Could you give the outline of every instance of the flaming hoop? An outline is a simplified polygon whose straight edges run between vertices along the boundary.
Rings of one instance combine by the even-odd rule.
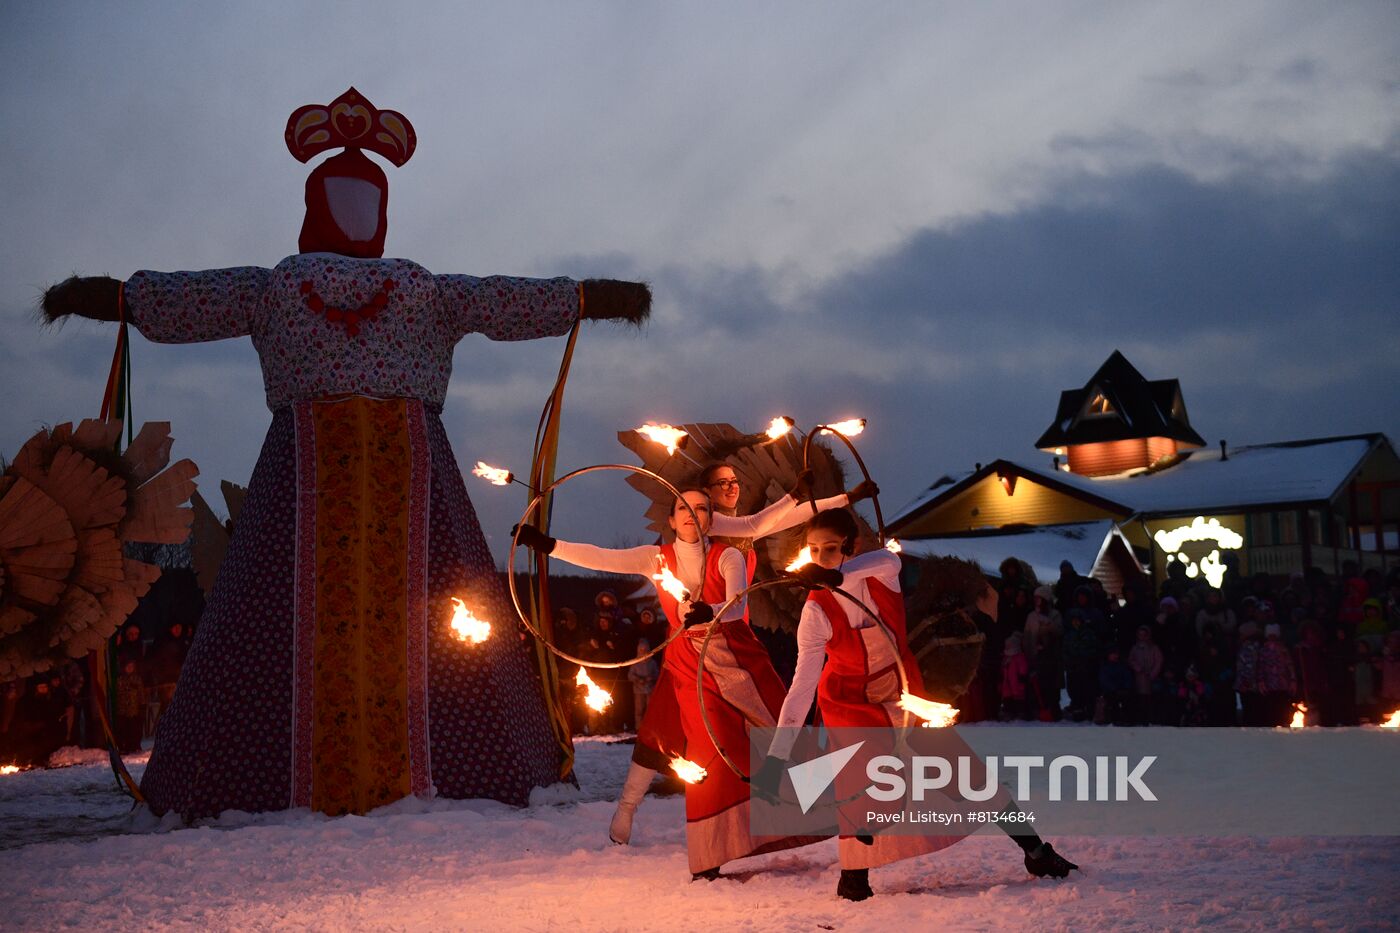
[[[803,567],[813,563],[813,560],[809,546],[804,546],[798,553],[794,560],[784,568],[787,573],[794,573]]]
[[[602,669],[614,669],[628,667],[659,655],[673,640],[685,633],[685,627],[678,625],[672,634],[647,653],[627,660],[615,662],[602,662],[578,658],[560,649],[538,629],[533,625],[522,603],[514,570],[516,552],[519,546],[519,530],[512,538],[508,558],[507,587],[517,613],[527,630],[553,654],[576,665]],[[518,527],[522,528],[529,523],[532,514],[538,510],[541,502],[555,490],[569,481],[585,474],[601,471],[614,470],[634,473],[649,477],[671,492],[690,513],[698,529],[700,522],[698,516],[677,487],[656,473],[643,467],[626,464],[600,464],[577,469],[560,477],[536,493],[522,514]],[[708,551],[704,535],[700,537],[702,565]]]
[[[689,600],[690,594],[682,582],[675,576],[658,555],[657,559],[658,571],[652,575],[652,580],[656,582],[657,587],[673,597],[679,603],[683,603]]]
[[[768,439],[765,443],[775,442],[788,434],[795,427],[795,422],[793,418],[785,416],[779,416],[772,419],[769,426],[764,433]]]
[[[21,768],[17,765],[10,764],[6,765],[0,766],[0,775],[8,775],[17,773],[21,771]]]
[[[810,469],[810,448],[816,436],[829,434],[839,438],[850,451],[865,480],[874,483],[871,475],[858,450],[850,438],[862,432],[867,421],[862,418],[838,423],[819,425],[805,437],[803,448],[803,471]],[[888,541],[878,494],[871,496],[871,501],[875,512],[879,537],[882,543]],[[817,513],[817,499],[814,490],[808,494],[814,517]]]
[[[704,685],[704,663],[709,644],[721,621],[730,608],[745,598],[752,592],[774,586],[808,585],[790,577],[779,577],[754,583],[734,595],[716,611],[714,619],[706,625],[705,636],[699,647],[696,685],[702,722],[710,739],[721,759],[737,777],[747,781],[750,776],[745,774],[728,754],[717,739],[706,708]],[[899,650],[898,639],[888,625],[864,603],[842,589],[822,584],[823,589],[845,597],[865,612],[876,624],[894,649],[895,667],[899,677],[901,696],[909,696],[909,682]],[[912,713],[901,705],[904,712],[903,727],[909,727]]]
[[[947,727],[954,724],[960,711],[949,704],[926,700],[906,692],[901,695],[898,704],[900,708],[924,720],[922,727],[933,728]]]
[[[1290,724],[1290,728],[1304,728],[1306,725],[1305,718],[1308,708],[1305,703],[1299,703],[1294,705],[1294,712]]]
[[[1379,724],[1381,728],[1400,729],[1400,708],[1388,714],[1387,718]]]

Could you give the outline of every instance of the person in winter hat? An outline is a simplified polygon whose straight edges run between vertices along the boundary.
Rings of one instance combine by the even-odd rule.
[[[1291,717],[1292,700],[1297,695],[1297,679],[1291,655],[1281,638],[1281,627],[1276,623],[1270,623],[1265,628],[1265,640],[1260,649],[1258,665],[1258,682],[1265,706],[1265,715],[1268,725],[1287,725]]]
[[[1020,633],[1012,633],[1006,640],[1003,651],[1001,684],[1000,688],[1003,720],[1028,719],[1026,702],[1027,692],[1027,682],[1030,671],[1028,659],[1022,649],[1022,639]]]
[[[1164,661],[1164,655],[1160,648],[1153,642],[1151,629],[1145,625],[1138,630],[1137,641],[1129,653],[1128,664],[1134,675],[1134,691],[1135,721],[1141,725],[1147,724],[1149,717],[1149,705],[1154,686],[1162,672]]]

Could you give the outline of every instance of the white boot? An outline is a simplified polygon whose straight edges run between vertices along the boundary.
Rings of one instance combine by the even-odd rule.
[[[632,828],[633,817],[656,773],[654,770],[634,762],[632,762],[620,794],[617,808],[610,824],[609,835],[612,842],[621,845],[629,845]]]

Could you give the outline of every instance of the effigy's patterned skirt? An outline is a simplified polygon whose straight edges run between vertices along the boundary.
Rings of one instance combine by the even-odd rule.
[[[329,814],[361,813],[406,796],[485,797],[523,806],[533,788],[558,781],[563,753],[553,736],[537,666],[503,590],[438,415],[417,400],[356,397],[293,404],[275,413],[228,551],[169,708],[159,723],[153,753],[140,786],[153,811],[198,818],[230,809],[264,811],[306,806]],[[492,636],[480,646],[460,642],[450,631],[454,595],[492,625]]]

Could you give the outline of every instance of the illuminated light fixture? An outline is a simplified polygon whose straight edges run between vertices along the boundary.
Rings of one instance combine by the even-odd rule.
[[[472,471],[473,475],[480,477],[495,485],[502,486],[508,485],[513,481],[514,477],[510,471],[490,466],[482,461],[477,461]]]
[[[684,448],[688,439],[688,432],[668,424],[660,424],[648,423],[634,430],[652,441],[660,444],[666,449],[668,454],[673,454],[678,450]]]
[[[1013,473],[999,473],[998,476],[1001,484],[1008,497],[1013,496],[1017,480],[1017,474]]]
[[[885,548],[888,551],[893,554],[900,554],[903,550],[902,546],[898,540],[892,538],[886,543]]]
[[[784,568],[788,573],[794,573],[801,568],[813,562],[810,547],[804,546],[798,553],[794,560]]]
[[[863,432],[867,422],[863,417],[829,424],[824,427],[821,433],[838,433],[848,438],[854,437]]]
[[[1212,587],[1219,588],[1222,584],[1226,568],[1219,553],[1223,550],[1239,550],[1244,544],[1243,536],[1221,524],[1218,519],[1196,516],[1190,523],[1170,530],[1159,530],[1153,536],[1153,540],[1168,556],[1167,563],[1175,561],[1184,564],[1187,577],[1193,579],[1203,575]],[[1180,551],[1187,542],[1213,542],[1215,546],[1205,557],[1197,562]]]

